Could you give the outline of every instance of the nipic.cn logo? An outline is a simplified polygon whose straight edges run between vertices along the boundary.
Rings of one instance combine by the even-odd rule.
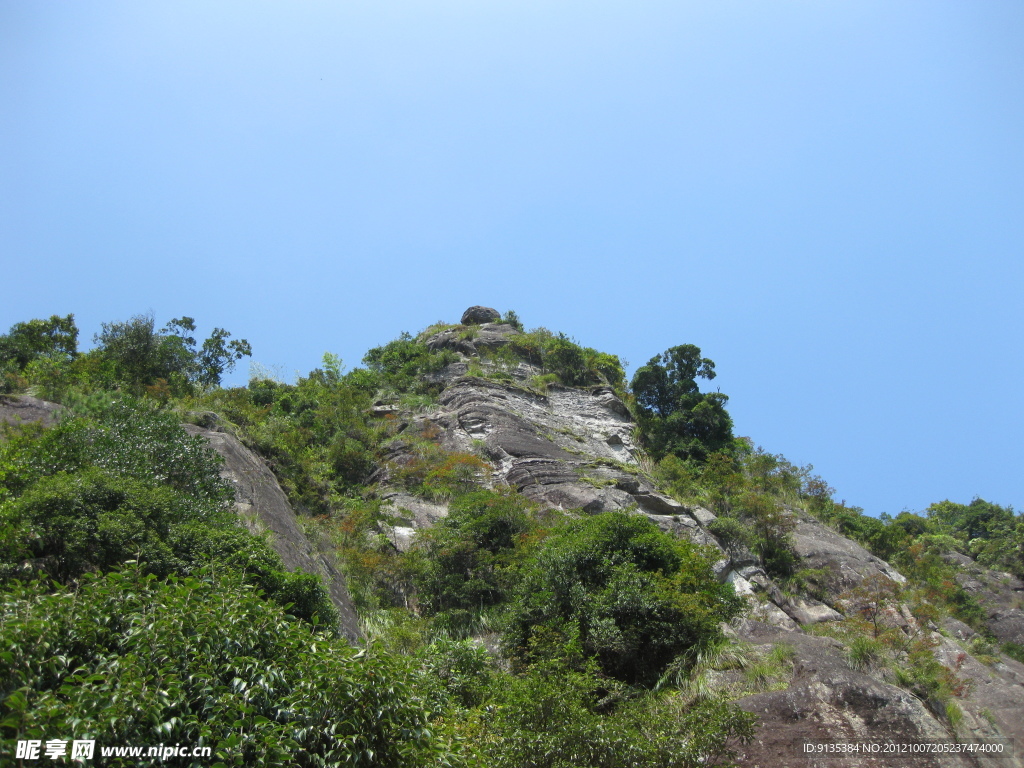
[[[35,760],[44,757],[54,760],[60,757],[67,757],[80,760],[93,758],[95,750],[95,740],[70,740],[70,755],[68,751],[69,740],[54,739],[45,741],[39,740],[18,740],[16,750],[16,759]]]

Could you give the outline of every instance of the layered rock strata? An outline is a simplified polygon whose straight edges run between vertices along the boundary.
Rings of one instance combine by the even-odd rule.
[[[456,350],[463,358],[431,378],[443,387],[435,406],[420,414],[398,414],[410,430],[428,432],[450,451],[475,452],[491,464],[490,484],[508,484],[543,507],[591,513],[626,509],[647,516],[664,530],[719,550],[716,572],[752,603],[746,617],[731,630],[739,640],[765,652],[780,645],[792,649],[792,675],[784,688],[744,697],[737,703],[762,718],[756,741],[745,749],[741,763],[746,766],[806,766],[903,765],[891,755],[813,758],[800,751],[805,742],[867,739],[907,743],[1013,737],[1024,750],[1024,666],[1002,655],[996,663],[982,664],[967,649],[974,632],[953,619],[945,627],[910,627],[931,640],[944,663],[964,682],[956,703],[962,717],[955,731],[934,702],[925,702],[892,683],[881,668],[856,669],[839,640],[809,633],[844,620],[840,596],[878,576],[899,584],[907,581],[894,567],[799,510],[792,510],[794,550],[804,566],[823,574],[823,600],[788,593],[766,574],[750,551],[722,545],[706,528],[716,517],[707,509],[684,505],[660,492],[642,469],[643,456],[635,439],[636,426],[625,404],[607,387],[571,388],[552,384],[541,389],[533,383],[542,370],[523,362],[511,368],[506,361],[499,377],[470,376],[467,372],[476,365],[486,373],[498,370],[481,348],[498,349],[519,333],[511,326],[485,321],[468,335],[463,328],[449,328],[425,340],[429,348]],[[447,513],[444,503],[416,498],[397,488],[388,489],[387,471],[378,478],[388,510],[403,522],[388,530],[397,548],[406,549],[414,542],[417,530],[432,525]],[[1011,602],[1017,583],[1003,578],[1004,589],[989,601],[994,625],[1004,627],[1003,634],[1024,643]],[[950,754],[913,759],[917,766],[1022,766],[1021,756],[1000,760]],[[401,440],[390,458],[399,464],[411,457]]]

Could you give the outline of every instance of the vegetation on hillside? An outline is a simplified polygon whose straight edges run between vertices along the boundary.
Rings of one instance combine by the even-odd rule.
[[[70,392],[77,392],[115,389],[161,400],[199,392],[219,385],[223,374],[232,370],[237,361],[252,354],[247,340],[230,340],[231,333],[216,327],[200,347],[192,335],[196,329],[195,321],[189,317],[174,319],[158,330],[152,315],[139,315],[122,322],[103,323],[101,332],[94,336],[95,349],[79,354],[77,347],[79,333],[72,314],[14,324],[0,340],[0,392],[9,392],[28,387],[47,398],[61,400]]]
[[[192,743],[212,746],[221,764],[575,766],[710,766],[730,764],[737,744],[751,737],[755,721],[701,682],[715,665],[748,664],[744,652],[723,636],[720,624],[740,614],[743,603],[713,576],[713,553],[670,537],[640,515],[543,510],[510,488],[489,483],[490,466],[479,454],[445,451],[429,425],[398,418],[429,406],[443,388],[442,371],[462,360],[470,373],[537,390],[553,387],[611,387],[634,412],[650,475],[664,491],[717,514],[709,529],[726,547],[752,555],[789,590],[819,595],[829,576],[800,567],[790,540],[798,514],[811,513],[900,567],[913,583],[903,591],[851,596],[862,604],[908,601],[924,615],[936,605],[982,627],[980,607],[958,587],[945,553],[966,553],[984,565],[1024,575],[1024,522],[1010,509],[978,500],[966,506],[942,501],[923,513],[876,519],[834,501],[832,488],[805,468],[734,436],[725,394],[700,391],[697,381],[714,379],[714,364],[692,345],[675,346],[639,368],[628,386],[620,359],[541,328],[527,332],[511,311],[502,319],[521,332],[465,362],[454,350],[427,346],[431,334],[448,330],[472,340],[475,326],[436,326],[369,350],[361,367],[348,371],[334,354],[293,384],[255,374],[246,387],[220,388],[221,376],[252,349],[219,327],[200,345],[192,318],[174,319],[159,329],[151,315],[103,325],[91,351],[81,352],[72,315],[18,323],[0,338],[0,391],[33,393],[66,406],[57,426],[6,427],[0,445],[0,731],[7,740],[60,732],[127,743]],[[367,647],[354,650],[334,633],[335,613],[318,578],[287,572],[267,542],[239,525],[215,455],[179,428],[188,420],[219,422],[266,459],[310,532],[334,543],[362,622]],[[899,666],[908,688],[950,704],[958,681],[938,668],[924,641],[903,647],[890,628],[851,607],[848,642],[854,663]],[[422,499],[445,502],[450,513],[404,548],[397,547],[392,533],[409,522],[383,504],[376,484],[382,479]],[[787,666],[784,649],[748,669],[751,692]],[[512,377],[523,362],[534,377]]]

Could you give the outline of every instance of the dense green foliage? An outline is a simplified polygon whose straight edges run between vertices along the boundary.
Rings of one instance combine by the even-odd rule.
[[[709,528],[731,550],[748,550],[757,556],[768,574],[779,577],[791,576],[796,566],[796,559],[792,549],[791,532],[795,524],[794,509],[807,503],[820,486],[820,480],[811,475],[811,467],[797,468],[781,456],[768,453],[742,439],[734,441],[731,451],[712,453],[703,463],[690,459],[685,461],[672,454],[666,455],[657,465],[655,475],[660,484],[680,499],[705,505],[719,515]]]
[[[242,438],[268,460],[286,492],[299,509],[316,514],[327,514],[341,506],[353,490],[366,482],[377,465],[379,443],[389,432],[388,420],[375,420],[368,414],[376,391],[376,377],[362,369],[343,375],[339,359],[326,354],[324,368],[317,369],[291,386],[267,378],[252,379],[247,388],[214,391],[188,405],[218,412],[234,427]]]
[[[222,374],[232,369],[236,361],[251,354],[251,347],[245,339],[228,341],[231,333],[216,327],[200,348],[192,335],[196,329],[194,319],[187,317],[172,320],[162,329],[157,332],[152,315],[138,315],[125,322],[103,323],[101,332],[94,337],[101,355],[110,364],[114,380],[138,391],[140,387],[157,385],[161,381],[179,395],[187,391],[190,386],[208,387],[219,385]]]
[[[233,493],[219,476],[219,459],[200,439],[187,436],[174,416],[130,400],[116,400],[94,407],[95,417],[68,417],[49,430],[30,426],[12,433],[0,448],[0,578],[26,578],[39,571],[67,584],[87,572],[114,568],[129,560],[138,561],[145,571],[158,575],[187,574],[209,562],[228,563],[247,572],[247,579],[298,615],[310,620],[316,615],[329,622],[336,614],[317,578],[286,572],[279,558],[264,541],[244,531],[229,505]]]
[[[619,513],[606,513],[563,523],[538,549],[526,563],[505,638],[514,657],[524,664],[562,653],[562,648],[577,645],[584,656],[596,660],[603,674],[630,684],[653,685],[673,658],[691,652],[719,638],[718,624],[734,616],[741,608],[730,586],[720,586],[711,569],[713,560],[686,541],[672,539],[644,517]]]
[[[54,315],[48,320],[38,319],[16,324],[0,340],[0,392],[10,392],[30,385],[46,398],[63,399],[70,393],[118,388],[136,395],[146,394],[161,399],[198,392],[219,385],[223,374],[232,370],[237,361],[251,354],[251,347],[245,339],[230,340],[231,333],[216,327],[200,347],[192,335],[196,329],[194,319],[187,317],[171,320],[164,328],[157,330],[152,315],[139,315],[123,322],[103,323],[101,332],[94,336],[95,349],[81,355],[77,349],[78,330],[72,314],[62,317]]]
[[[540,328],[510,338],[509,349],[516,357],[540,368],[544,374],[554,375],[565,386],[583,386],[606,385],[623,392],[625,385],[625,376],[621,361],[615,356],[582,346],[563,334],[553,334],[545,328]]]
[[[671,454],[683,460],[691,459],[701,462],[714,452],[728,450],[733,442],[732,421],[724,407],[729,398],[719,392],[701,393],[696,378],[711,379],[715,378],[714,363],[709,359],[700,357],[700,349],[692,344],[669,348],[663,355],[657,355],[635,372],[631,384],[638,410],[638,420],[644,433],[645,442],[656,459]]]
[[[438,384],[429,380],[428,375],[439,371],[449,364],[458,360],[458,355],[450,350],[431,351],[423,342],[413,338],[409,333],[403,333],[399,338],[383,346],[374,348],[367,352],[363,359],[370,371],[378,375],[380,383],[383,387],[397,393],[436,393],[441,388]]]
[[[732,764],[736,742],[748,741],[753,736],[754,716],[718,701],[692,706],[677,696],[644,695],[621,703],[614,710],[609,702],[609,683],[592,667],[572,668],[557,660],[541,663],[524,675],[495,675],[492,711],[483,716],[473,734],[479,740],[485,759],[482,764],[495,768],[554,768],[644,766],[660,768],[692,768]]]
[[[43,356],[56,356],[64,358],[73,358],[77,353],[78,328],[75,324],[73,314],[62,317],[55,315],[46,320],[38,319],[13,324],[7,335],[0,336],[0,371],[13,373],[22,370],[34,360]]]
[[[159,580],[134,565],[124,571],[85,576],[75,589],[53,589],[42,580],[8,586],[0,616],[0,728],[4,741],[69,735],[100,739],[102,744],[186,744],[212,747],[219,765],[370,766],[423,766],[449,751],[434,735],[425,704],[413,692],[415,673],[408,661],[373,649],[358,651],[293,619],[228,570],[197,572],[192,578]],[[106,762],[106,766],[160,764],[160,760],[139,761],[135,759]]]
[[[425,561],[417,583],[422,609],[429,615],[451,610],[479,611],[508,599],[518,575],[516,569],[520,555],[517,547],[538,525],[530,513],[532,505],[508,489],[498,491],[480,490],[463,495],[450,504],[449,514],[423,536],[421,544]]]
[[[926,512],[930,525],[924,530],[927,534],[936,537],[948,536],[953,539],[952,548],[972,557],[980,564],[988,568],[1009,572],[1024,578],[1024,516],[1015,513],[1012,508],[1001,506],[976,497],[969,505],[958,504],[947,500],[930,505]]]

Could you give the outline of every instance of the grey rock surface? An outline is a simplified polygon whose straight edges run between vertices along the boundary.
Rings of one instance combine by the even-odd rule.
[[[29,396],[0,395],[0,422],[15,425],[22,423],[29,423],[40,422],[46,426],[52,426],[57,420],[62,407],[57,404]]]
[[[857,586],[867,577],[880,574],[898,583],[904,583],[906,578],[888,563],[873,555],[858,544],[842,536],[818,521],[805,515],[799,515],[793,537],[795,551],[806,568],[827,570],[830,574],[830,590],[838,595]]]
[[[889,740],[895,743],[918,743],[924,741],[951,742],[950,735],[921,701],[907,691],[851,668],[845,660],[844,648],[838,641],[787,630],[757,620],[747,620],[737,628],[739,638],[764,649],[783,642],[793,650],[793,677],[784,690],[770,691],[745,697],[737,702],[740,707],[759,716],[761,723],[754,742],[742,748],[740,765],[751,767],[811,766],[818,768],[865,766],[973,766],[979,764],[972,759],[956,756],[926,757],[907,762],[890,755],[812,758],[802,751],[802,744],[813,742],[834,743],[838,741]]]
[[[1021,697],[1024,687],[1024,665],[1005,656],[991,665],[984,664],[967,652],[965,646],[957,640],[934,633],[931,640],[936,643],[935,654],[937,659],[955,672],[964,683],[963,690],[956,702],[963,714],[960,730],[975,738],[991,738],[1000,737],[1013,739],[1018,747],[1024,743],[1024,702]],[[1017,764],[1024,764],[1024,755],[1018,751]]]
[[[465,311],[462,316],[461,321],[462,325],[489,323],[498,322],[501,317],[499,312],[492,308],[480,306],[472,306]]]
[[[451,349],[467,357],[475,356],[482,350],[492,350],[508,344],[510,338],[521,333],[509,324],[485,323],[472,326],[462,326],[440,331],[426,338],[424,342],[429,350]]]
[[[381,498],[384,502],[382,513],[393,519],[393,523],[382,525],[381,532],[387,536],[398,551],[407,551],[413,544],[416,531],[429,528],[449,513],[447,504],[425,500],[407,493],[397,492],[384,494]]]
[[[189,434],[202,437],[224,460],[221,475],[234,487],[236,508],[240,517],[251,531],[258,533],[269,532],[271,546],[280,555],[285,566],[290,570],[298,570],[322,576],[332,602],[339,612],[341,632],[352,641],[360,638],[358,620],[345,584],[344,578],[328,555],[312,543],[299,526],[296,516],[272,472],[259,457],[243,445],[232,435],[189,424],[183,426]]]
[[[842,621],[845,616],[819,601],[792,596],[784,596],[778,602],[780,608],[801,625],[807,625],[830,621]]]
[[[1024,581],[1010,574],[985,568],[968,556],[958,553],[950,553],[944,556],[947,560],[956,564],[959,568],[956,578],[960,586],[980,603],[987,615],[987,626],[1001,643],[1012,642],[1024,645]]]

